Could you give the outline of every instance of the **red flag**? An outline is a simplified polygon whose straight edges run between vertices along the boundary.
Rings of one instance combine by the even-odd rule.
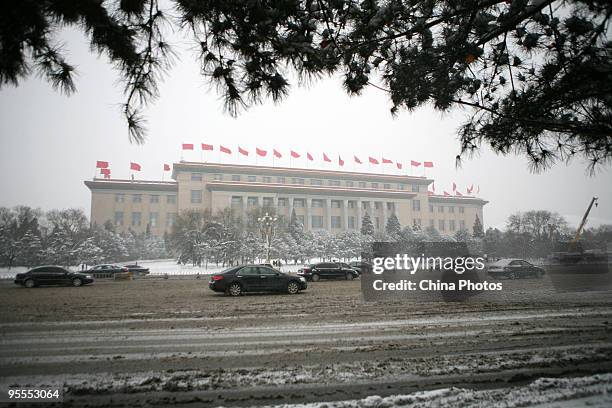
[[[450,194],[448,192],[444,191],[443,194],[444,192],[444,196],[450,196]]]
[[[419,167],[421,164],[422,163],[417,161],[411,160],[411,166],[415,167]]]
[[[238,148],[238,152],[243,155],[248,157],[249,153],[247,150],[243,149],[239,146]]]
[[[300,154],[292,150],[291,151],[291,157],[295,158],[299,158],[301,157]]]
[[[130,165],[130,170],[137,171],[141,171],[141,165],[137,163],[133,162],[131,162]]]
[[[327,153],[323,153],[323,160],[326,162],[331,162],[331,158],[330,160],[329,157],[325,154]]]
[[[401,170],[403,166],[402,163],[397,162],[396,164],[397,168]]]
[[[369,158],[369,162],[372,164],[379,164],[379,161],[377,159],[370,157]]]
[[[204,151],[210,151],[214,150],[213,147],[213,145],[207,144],[202,143],[201,145],[201,149]]]
[[[354,159],[355,163],[360,164],[362,164],[361,160],[356,156],[354,156]]]
[[[309,161],[313,161],[314,160],[311,154],[307,152],[307,158]]]
[[[339,161],[339,165],[342,166],[344,165],[344,160],[342,160],[340,156],[338,157]]]
[[[163,170],[166,171],[170,171],[171,169],[169,164],[164,164],[163,166]]]
[[[430,168],[434,167],[434,166],[433,162],[429,161],[425,161],[424,163],[424,167],[426,168]]]
[[[384,164],[388,164],[393,163],[392,160],[386,159],[383,157],[382,159],[382,163]]]
[[[456,191],[456,184],[454,181],[452,185],[452,190],[455,191]]]
[[[225,147],[222,145],[220,145],[220,150],[222,153],[231,154],[232,152],[229,148]]]
[[[267,151],[262,149],[256,148],[256,151],[257,155],[262,156],[260,157],[265,157],[267,155]],[[247,154],[248,156],[248,153]]]
[[[111,172],[109,168],[102,168],[101,170],[100,168],[100,173],[104,175],[110,175]]]
[[[182,150],[194,150],[194,145],[192,144],[183,143],[182,146]]]
[[[107,161],[97,161],[96,164],[96,168],[108,168],[109,164]]]
[[[273,153],[276,158],[282,158],[282,156],[280,152],[279,152],[275,149],[273,149]]]
[[[464,195],[459,191],[456,191],[455,193],[456,195],[461,197],[462,196]]]

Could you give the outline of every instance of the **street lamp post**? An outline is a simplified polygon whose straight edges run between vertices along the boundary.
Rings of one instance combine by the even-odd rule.
[[[271,216],[266,212],[264,216],[257,219],[261,226],[265,241],[266,247],[266,263],[270,263],[270,255],[271,245],[274,229],[274,225],[277,220],[277,217]]]

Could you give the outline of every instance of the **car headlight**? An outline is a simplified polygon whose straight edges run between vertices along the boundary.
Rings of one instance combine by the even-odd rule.
[[[86,275],[85,278],[89,279],[93,279],[94,278],[90,275]]]

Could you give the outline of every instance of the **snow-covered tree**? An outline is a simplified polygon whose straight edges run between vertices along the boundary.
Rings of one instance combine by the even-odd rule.
[[[366,212],[364,216],[362,218],[362,223],[360,231],[362,235],[373,236],[375,231],[371,218],[367,212]]]
[[[385,228],[385,232],[396,241],[399,238],[402,228],[400,223],[395,213],[392,213],[390,217],[387,220],[387,222]]]

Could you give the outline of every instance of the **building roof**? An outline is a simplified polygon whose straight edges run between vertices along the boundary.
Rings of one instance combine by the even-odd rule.
[[[435,180],[420,176],[397,175],[378,173],[373,173],[346,171],[294,168],[231,164],[192,162],[181,161],[173,164],[172,178],[176,180],[176,175],[177,171],[195,171],[246,174],[264,174],[278,176],[301,177],[333,178],[348,179],[361,181],[400,182],[429,185]]]
[[[433,195],[430,194],[428,198],[430,203],[443,203],[466,204],[475,204],[484,205],[488,203],[488,201],[482,199],[477,197],[469,196],[455,196]]]
[[[103,179],[95,178],[92,180],[87,180],[83,183],[91,190],[99,190],[103,189],[118,190],[135,190],[158,191],[178,191],[178,183],[175,181],[162,181],[140,180],[110,179]]]

